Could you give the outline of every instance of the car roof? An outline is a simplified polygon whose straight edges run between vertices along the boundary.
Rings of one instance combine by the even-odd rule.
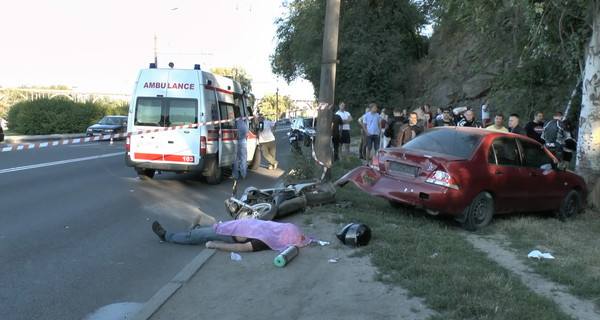
[[[537,142],[536,140],[532,139],[527,136],[513,133],[490,130],[484,128],[466,127],[459,127],[446,126],[442,127],[435,127],[427,130],[454,130],[467,132],[482,135],[482,136],[494,138],[500,136],[517,137],[526,139]]]

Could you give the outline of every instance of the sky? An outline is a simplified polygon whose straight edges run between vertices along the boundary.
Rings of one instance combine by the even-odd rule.
[[[215,67],[243,66],[253,80],[253,93],[260,98],[266,93],[275,93],[278,88],[280,95],[288,95],[293,99],[313,99],[313,88],[307,81],[297,81],[288,86],[283,79],[276,78],[271,72],[269,58],[276,46],[274,21],[283,14],[280,0],[58,0],[21,0],[17,1],[3,1],[0,5],[0,27],[2,31],[0,55],[0,87],[67,85],[77,91],[104,93],[131,93],[138,71],[154,61],[155,41],[159,69],[173,62],[176,68],[193,68],[194,64],[200,64],[205,71]]]

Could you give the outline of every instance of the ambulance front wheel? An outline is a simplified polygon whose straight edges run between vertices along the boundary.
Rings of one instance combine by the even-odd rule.
[[[254,155],[249,168],[252,170],[255,170],[259,168],[261,163],[261,155],[259,147],[257,146],[255,150]]]
[[[153,179],[155,172],[155,170],[153,169],[136,169],[138,176],[140,180],[149,180]]]

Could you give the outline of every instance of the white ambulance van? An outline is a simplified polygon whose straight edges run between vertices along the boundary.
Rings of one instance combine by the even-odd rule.
[[[230,168],[236,158],[237,136],[236,117],[252,117],[252,110],[247,104],[247,97],[240,84],[232,79],[201,70],[198,64],[192,69],[157,68],[152,62],[149,68],[140,70],[135,86],[129,110],[127,130],[128,134],[126,145],[126,164],[134,168],[141,180],[153,179],[155,171],[165,171],[181,173],[199,171],[209,184],[217,184],[222,180],[222,168]],[[257,169],[261,160],[252,119],[248,119],[249,129],[247,144],[250,169]]]

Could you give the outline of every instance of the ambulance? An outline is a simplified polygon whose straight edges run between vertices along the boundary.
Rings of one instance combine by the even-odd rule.
[[[128,115],[126,149],[126,164],[134,168],[141,180],[152,179],[157,171],[163,171],[180,173],[199,172],[209,184],[218,184],[222,179],[223,168],[230,169],[236,157],[238,133],[235,118],[246,117],[249,128],[247,146],[249,165],[252,170],[258,168],[261,159],[257,141],[256,131],[252,123],[252,109],[247,104],[247,96],[239,83],[229,78],[201,70],[199,65],[195,65],[193,69],[175,69],[171,62],[168,68],[158,68],[152,62],[149,68],[140,70],[132,97]]]

